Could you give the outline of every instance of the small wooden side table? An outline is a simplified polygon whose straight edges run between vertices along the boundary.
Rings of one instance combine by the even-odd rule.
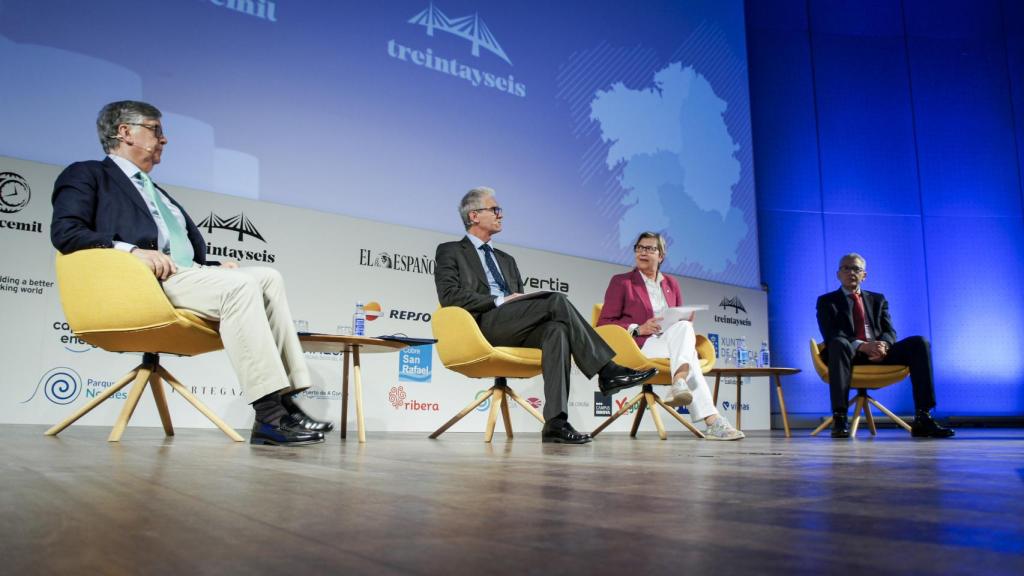
[[[354,375],[358,439],[360,443],[366,443],[363,409],[363,401],[360,359],[360,353],[380,353],[395,352],[409,345],[406,343],[363,336],[334,335],[326,334],[300,334],[299,339],[304,352],[339,353],[343,354],[341,430],[340,434],[343,439],[347,437],[347,424],[350,356]]]
[[[742,406],[741,399],[742,381],[744,377],[750,378],[759,377],[774,377],[776,390],[784,426],[786,438],[791,437],[785,405],[781,382],[781,376],[799,373],[801,370],[797,368],[777,367],[716,367],[710,369],[709,374],[715,374],[715,383],[713,395],[713,403],[717,406],[720,381],[723,375],[727,377],[731,376],[736,378],[736,398],[737,410],[735,425],[737,430],[741,430],[741,422]]]

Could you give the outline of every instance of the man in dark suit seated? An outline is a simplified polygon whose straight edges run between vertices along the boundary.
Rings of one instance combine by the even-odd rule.
[[[928,341],[920,336],[912,336],[897,342],[885,295],[862,290],[861,285],[867,277],[866,262],[859,254],[853,253],[841,257],[837,277],[841,283],[841,289],[820,296],[817,301],[817,321],[826,345],[820,356],[828,364],[833,418],[832,438],[849,438],[847,414],[852,367],[858,364],[908,365],[910,370],[916,413],[911,433],[915,437],[947,438],[954,435],[954,431],[935,422],[930,413],[935,404],[930,347]]]
[[[563,294],[554,292],[524,295],[522,279],[514,258],[505,252],[493,248],[492,237],[502,230],[502,211],[491,188],[474,188],[463,197],[458,210],[468,235],[460,241],[443,243],[437,247],[436,256],[435,283],[441,306],[456,306],[466,309],[476,320],[484,336],[492,345],[540,348],[542,352],[542,368],[545,390],[543,441],[576,444],[591,442],[590,435],[578,432],[568,423],[567,408],[570,379],[570,362],[574,359],[581,372],[589,378],[598,375],[601,393],[608,395],[646,381],[657,373],[655,369],[639,372],[612,363],[614,353]]]
[[[219,263],[206,260],[206,243],[183,207],[152,181],[150,174],[168,141],[163,131],[160,110],[149,104],[130,100],[106,104],[97,117],[97,133],[107,157],[101,161],[76,162],[65,169],[55,181],[51,241],[62,254],[93,248],[117,249],[133,254],[154,272],[170,302],[176,307],[188,309],[207,319],[219,321],[219,333],[244,393],[257,412],[251,438],[253,444],[295,445],[319,443],[334,425],[312,419],[295,403],[294,396],[309,386],[309,374],[293,323],[280,274],[270,267],[239,267],[236,262]]]

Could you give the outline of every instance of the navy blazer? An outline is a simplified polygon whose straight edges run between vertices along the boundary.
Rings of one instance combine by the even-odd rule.
[[[853,320],[853,308],[851,300],[841,289],[819,296],[816,304],[818,325],[826,345],[837,338],[849,348],[856,337]],[[883,294],[860,290],[865,307],[865,313],[875,339],[887,342],[891,346],[896,343],[896,332],[889,314],[887,301]]]
[[[135,186],[113,160],[108,157],[101,161],[87,161],[71,164],[57,178],[52,196],[53,212],[51,227],[51,241],[60,252],[66,254],[88,248],[112,248],[114,241],[129,243],[144,249],[158,250],[158,229],[146,203]],[[216,264],[206,260],[206,244],[198,229],[183,207],[161,188],[161,192],[177,206],[186,220],[186,232],[194,250],[194,261],[200,264]]]
[[[479,320],[480,315],[496,307],[478,251],[467,236],[459,241],[442,243],[437,248],[435,258],[435,284],[439,301],[442,306],[456,306],[466,309],[475,319]],[[512,293],[523,293],[523,280],[514,258],[505,252],[495,249],[494,253],[499,269]]]

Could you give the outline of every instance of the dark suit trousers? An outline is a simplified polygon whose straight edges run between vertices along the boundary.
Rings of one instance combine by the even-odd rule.
[[[492,345],[538,348],[542,349],[542,366],[545,394],[544,418],[548,420],[566,417],[570,378],[570,359],[575,359],[576,365],[587,378],[592,378],[615,354],[562,293],[549,293],[518,301],[514,300],[481,315],[479,321],[481,332]]]
[[[929,410],[935,406],[935,399],[930,348],[928,341],[920,336],[914,336],[896,342],[882,361],[873,363],[863,353],[854,353],[846,339],[838,338],[828,342],[821,358],[828,364],[829,371],[831,402],[833,413],[847,414],[852,367],[856,365],[907,365],[910,369],[915,406],[916,410]]]

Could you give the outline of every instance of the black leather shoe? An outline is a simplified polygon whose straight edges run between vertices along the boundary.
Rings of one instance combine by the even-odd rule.
[[[311,417],[296,407],[296,411],[289,411],[289,415],[296,420],[297,424],[304,430],[312,432],[328,433],[334,430],[334,423],[327,421],[321,421]]]
[[[833,423],[831,433],[831,438],[850,438],[850,432],[848,424],[848,419],[846,415],[833,415]]]
[[[610,396],[624,389],[641,384],[657,374],[657,369],[652,368],[644,371],[638,371],[618,365],[613,362],[610,362],[601,369],[598,375],[598,379],[599,389],[604,396]]]
[[[305,430],[296,419],[290,415],[282,418],[277,426],[257,421],[254,423],[251,434],[250,443],[256,445],[306,445],[324,442],[324,433]]]
[[[911,431],[912,437],[945,438],[953,437],[956,433],[953,429],[939,425],[932,417],[928,411],[917,411],[915,419],[911,427]]]
[[[591,435],[578,432],[566,420],[552,420],[545,423],[542,433],[542,443],[587,444],[592,441]]]

